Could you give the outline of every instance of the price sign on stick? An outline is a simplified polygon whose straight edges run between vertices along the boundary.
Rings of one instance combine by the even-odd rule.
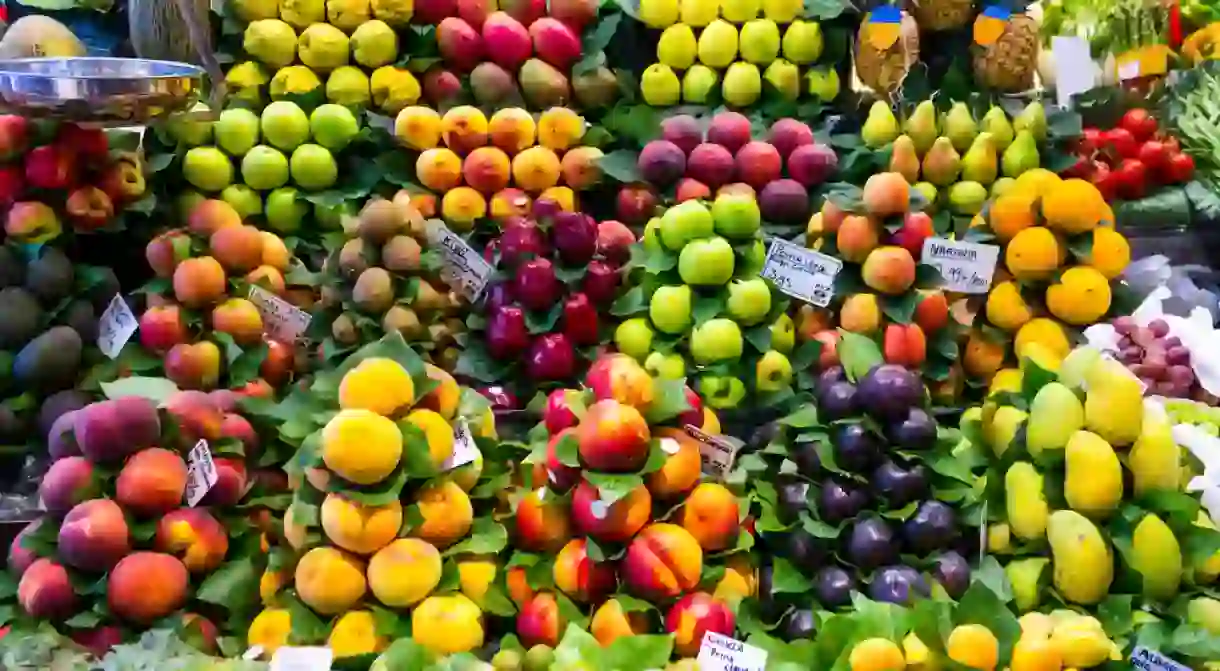
[[[195,507],[218,481],[218,476],[207,441],[200,439],[188,454],[188,479],[185,491],[185,496],[188,506]]]
[[[768,653],[763,649],[715,632],[708,631],[703,638],[697,659],[699,671],[765,671]]]
[[[493,266],[486,262],[481,255],[468,245],[461,237],[454,233],[440,220],[428,220],[427,225],[427,234],[429,246],[440,251],[443,258],[442,277],[448,285],[472,302],[476,302],[482,293],[494,270]]]
[[[264,325],[264,332],[273,339],[288,344],[294,344],[306,331],[311,321],[311,315],[261,287],[251,286],[248,297],[259,312]]]
[[[943,289],[952,292],[976,294],[988,293],[998,260],[1000,248],[997,246],[935,237],[925,239],[922,251],[922,262],[936,267],[944,279]]]
[[[699,442],[703,474],[716,478],[722,481],[726,480],[732,468],[737,453],[744,444],[733,437],[709,434],[692,425],[685,425],[685,432]]]
[[[326,647],[292,647],[284,646],[277,649],[272,658],[270,665],[271,671],[330,671],[334,657],[333,651]]]
[[[440,470],[446,472],[474,461],[481,455],[470,432],[468,422],[464,419],[460,419],[454,428],[454,448],[451,454],[441,465]]]
[[[840,260],[777,238],[771,240],[760,276],[770,281],[783,293],[819,307],[827,307],[834,296],[834,281],[844,264]]]
[[[111,359],[117,358],[125,345],[138,328],[138,322],[121,295],[115,294],[100,318],[97,343],[100,351]]]

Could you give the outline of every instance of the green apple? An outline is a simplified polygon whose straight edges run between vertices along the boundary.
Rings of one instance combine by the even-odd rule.
[[[318,144],[307,143],[299,146],[292,154],[290,161],[290,168],[293,181],[303,189],[316,191],[326,189],[334,185],[338,176],[338,167],[331,152]]]
[[[665,247],[673,251],[680,251],[691,241],[709,237],[714,234],[714,221],[708,208],[699,201],[688,200],[669,209],[661,216],[660,237]]]
[[[219,192],[232,182],[234,170],[228,156],[214,146],[203,146],[189,149],[184,158],[183,173],[186,180],[193,186],[204,192]]]
[[[743,277],[752,277],[758,275],[762,272],[766,258],[766,249],[762,240],[755,240],[744,254],[742,254],[739,263],[739,275]]]
[[[695,240],[687,244],[680,253],[678,267],[680,277],[686,284],[708,286],[720,286],[725,284],[733,277],[735,262],[734,252],[728,241],[720,237],[713,237],[708,239]]]
[[[722,361],[732,361],[741,357],[743,350],[743,337],[738,323],[726,318],[714,318],[694,328],[690,338],[690,350],[697,364],[706,365]]]
[[[646,370],[655,377],[667,379],[685,379],[686,370],[685,361],[681,354],[671,354],[667,355],[660,352],[654,352],[649,354],[644,364]]]
[[[744,383],[739,379],[727,376],[704,375],[699,378],[699,392],[708,406],[717,409],[728,409],[737,407],[745,397],[746,391]]]
[[[252,188],[244,184],[235,184],[227,187],[221,192],[221,199],[228,203],[236,210],[243,220],[262,214],[263,206],[261,196]]]
[[[263,137],[273,146],[284,151],[291,151],[307,141],[310,135],[310,125],[308,116],[296,103],[288,101],[277,101],[269,104],[263,111],[261,117],[261,129]]]
[[[1187,605],[1187,621],[1200,627],[1213,635],[1220,636],[1220,600],[1206,597],[1200,597],[1191,600]]]
[[[341,151],[359,134],[360,126],[356,116],[347,108],[341,105],[329,103],[321,105],[314,110],[310,116],[310,128],[313,139],[318,144],[332,151]]]
[[[686,332],[690,327],[692,321],[693,293],[689,286],[679,285],[677,286],[663,286],[656,289],[651,298],[649,306],[649,316],[654,326],[659,330],[668,334],[681,334]]]
[[[713,203],[711,211],[714,222],[715,232],[726,237],[738,239],[745,239],[753,237],[761,227],[761,212],[757,201],[754,196],[748,194],[732,193],[726,193],[717,196]]]
[[[736,280],[729,285],[729,295],[726,306],[730,316],[743,325],[753,325],[758,323],[771,311],[771,291],[765,280],[757,277],[747,280]]]
[[[781,314],[771,326],[771,348],[778,351],[786,354],[791,353],[795,345],[795,325],[791,317],[786,314]]]
[[[246,185],[257,190],[271,190],[285,185],[289,178],[289,161],[278,149],[265,145],[257,145],[245,154],[241,163],[242,178]]]
[[[614,336],[615,344],[619,352],[626,354],[639,361],[644,361],[651,351],[654,331],[647,318],[637,317],[622,322],[616,329]]]
[[[175,211],[181,220],[186,221],[189,217],[191,213],[197,205],[207,199],[205,195],[197,191],[186,189],[175,200]]]
[[[775,392],[787,387],[791,384],[793,377],[793,370],[791,362],[785,354],[775,350],[769,350],[757,361],[755,386],[758,391],[769,392]]]
[[[353,201],[344,201],[337,206],[329,206],[319,203],[314,203],[314,215],[316,220],[321,227],[328,230],[341,230],[344,215],[355,217],[357,212]]]
[[[307,201],[300,197],[297,190],[291,187],[280,187],[267,194],[264,212],[268,223],[273,230],[279,233],[288,234],[298,231],[304,219],[311,211],[310,205]]]
[[[222,112],[215,123],[214,129],[215,141],[224,151],[233,156],[243,156],[259,143],[260,131],[260,119],[254,112],[245,108],[232,108]]]
[[[189,147],[200,146],[208,143],[213,137],[213,122],[209,120],[200,120],[194,113],[205,113],[211,110],[209,106],[201,102],[197,102],[188,113],[174,117],[168,123],[171,136],[180,144]]]
[[[642,238],[645,249],[649,251],[663,250],[664,246],[661,240],[660,234],[661,218],[657,217],[653,217],[647,223],[644,229]]]

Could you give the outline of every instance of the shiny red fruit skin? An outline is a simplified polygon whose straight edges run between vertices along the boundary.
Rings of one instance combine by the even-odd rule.
[[[1132,133],[1124,128],[1121,127],[1108,130],[1104,134],[1104,138],[1105,146],[1111,149],[1121,158],[1134,158],[1138,150],[1138,145]]]
[[[1101,161],[1093,161],[1092,172],[1090,179],[1091,183],[1096,187],[1107,202],[1113,201],[1117,195],[1117,177],[1107,164]]]
[[[1147,110],[1136,108],[1128,111],[1124,114],[1119,123],[1119,127],[1128,131],[1137,142],[1143,142],[1153,137],[1159,128],[1156,120]]]
[[[1077,142],[1076,152],[1087,158],[1100,149],[1103,145],[1103,132],[1096,128],[1090,127],[1083,130],[1081,138]]]
[[[1138,160],[1142,162],[1147,168],[1155,174],[1159,174],[1167,166],[1170,153],[1168,147],[1162,142],[1155,140],[1149,140],[1140,145],[1137,155]]]
[[[1148,170],[1144,163],[1136,159],[1124,159],[1115,172],[1118,185],[1118,194],[1125,199],[1133,200],[1141,198],[1147,193]]]
[[[1180,184],[1190,181],[1193,177],[1195,169],[1195,165],[1192,157],[1186,154],[1178,152],[1171,155],[1168,160],[1165,170],[1165,177],[1167,182],[1175,184]]]

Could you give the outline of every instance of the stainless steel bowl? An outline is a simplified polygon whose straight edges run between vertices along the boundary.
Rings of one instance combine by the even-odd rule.
[[[33,58],[0,60],[0,110],[32,117],[113,125],[141,124],[189,109],[200,98],[205,70],[190,64],[166,61],[101,57],[76,58]]]

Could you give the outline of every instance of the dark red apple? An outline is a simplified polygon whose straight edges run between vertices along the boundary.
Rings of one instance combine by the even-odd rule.
[[[680,415],[678,422],[680,426],[692,425],[698,428],[703,426],[704,421],[703,405],[700,396],[689,386],[685,386],[684,393],[687,401],[691,408]]]
[[[553,264],[550,260],[543,258],[534,258],[523,263],[518,269],[515,278],[514,294],[519,302],[527,308],[533,310],[548,310],[552,308],[558,299],[561,288],[561,284],[556,276]]]
[[[630,246],[635,243],[635,236],[628,227],[621,222],[613,220],[607,220],[598,224],[597,241],[597,250],[602,257],[618,265],[626,262],[630,259]]]
[[[587,264],[597,250],[598,236],[598,226],[592,218],[580,212],[562,212],[555,216],[551,234],[551,240],[561,259],[566,263],[573,266],[582,266]]]
[[[618,269],[601,260],[593,260],[588,267],[583,282],[582,289],[594,303],[600,306],[608,305],[615,299],[618,289],[620,279]]]
[[[502,263],[511,270],[530,258],[547,256],[548,248],[543,233],[534,223],[530,222],[506,230],[499,238],[499,247]]]
[[[569,296],[564,304],[563,317],[563,331],[576,346],[583,346],[597,344],[599,340],[598,316],[597,309],[585,293],[576,293]]]
[[[526,323],[525,314],[521,308],[514,306],[504,306],[495,312],[491,317],[488,324],[486,335],[489,349],[493,357],[500,359],[509,359],[517,357],[529,346],[530,336]]]
[[[559,333],[550,333],[536,339],[531,346],[527,359],[527,369],[529,376],[535,380],[559,380],[571,378],[575,371],[575,352],[571,342],[566,335]]]

